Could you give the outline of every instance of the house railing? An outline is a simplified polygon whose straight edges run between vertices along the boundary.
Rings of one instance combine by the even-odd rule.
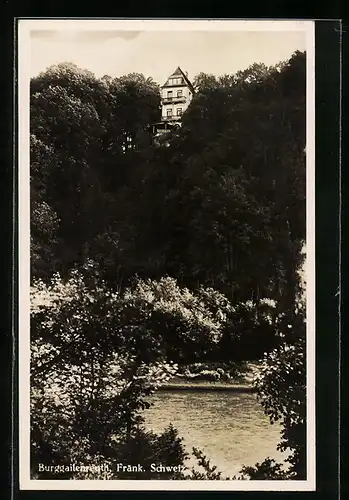
[[[181,120],[182,116],[183,115],[173,115],[169,116],[162,116],[161,120],[164,121],[176,121]]]
[[[175,103],[186,102],[186,97],[184,96],[176,96],[172,97],[167,97],[162,99],[162,103],[164,104],[171,103]]]

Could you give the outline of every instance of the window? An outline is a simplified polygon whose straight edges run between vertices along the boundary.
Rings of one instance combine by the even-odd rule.
[[[169,84],[172,85],[181,85],[183,83],[183,79],[181,78],[173,78],[169,80]]]
[[[182,108],[177,108],[177,116],[181,116],[182,114]]]
[[[172,109],[168,109],[167,112],[167,117],[171,117],[172,115]]]
[[[178,90],[177,93],[177,97],[182,97],[183,93],[183,91],[182,90]]]
[[[167,91],[167,98],[170,98],[168,99],[172,98],[172,96],[173,92],[171,91]]]

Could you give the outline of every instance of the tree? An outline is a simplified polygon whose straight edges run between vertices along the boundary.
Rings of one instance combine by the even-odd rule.
[[[72,65],[62,64],[51,68],[31,81],[31,132],[51,156],[46,160],[33,156],[31,165],[32,185],[33,190],[38,179],[45,179],[44,200],[57,215],[60,222],[57,232],[58,245],[55,251],[61,256],[60,271],[66,271],[71,264],[84,260],[88,243],[98,232],[106,204],[98,177],[98,168],[101,144],[105,123],[102,113],[105,109],[106,85],[97,81],[91,73],[82,71]]]
[[[196,75],[193,81],[193,85],[197,93],[205,89],[210,88],[214,88],[218,87],[219,84],[215,75],[211,74],[207,74],[203,72],[200,72],[200,73]]]
[[[173,280],[167,279],[159,283],[141,282],[124,294],[111,293],[93,272],[84,277],[78,272],[74,272],[69,280],[64,282],[57,274],[49,285],[37,279],[32,286],[31,303],[31,469],[33,478],[90,479],[220,479],[220,473],[216,473],[200,450],[194,449],[193,453],[204,472],[184,467],[188,455],[176,430],[169,424],[160,435],[146,431],[143,425],[142,411],[150,406],[149,396],[178,369],[170,359],[167,344],[178,347],[178,343],[170,337],[176,334],[182,336],[182,344],[186,347],[186,337],[193,336],[197,346],[206,336],[216,337],[220,321],[224,320],[223,310],[229,305],[219,293],[202,289],[198,298],[186,290],[180,290]],[[151,463],[173,466],[183,465],[186,472],[170,469],[164,474],[151,472]],[[115,470],[115,463],[135,463],[140,463],[144,468],[143,472]],[[90,469],[75,471],[68,466],[72,464],[89,464]],[[45,470],[40,470],[39,464],[45,464]]]
[[[142,145],[142,133],[146,132],[151,124],[160,119],[160,93],[159,86],[150,78],[146,78],[143,74],[133,73],[118,78],[115,82],[118,89],[117,98],[117,104],[121,117],[122,125],[125,136],[124,141],[124,150],[135,149]],[[150,143],[146,141],[146,146]]]
[[[39,168],[33,169],[33,188],[44,179],[45,188],[42,192],[42,210],[35,208],[33,251],[39,252],[49,237],[57,241],[53,255],[45,257],[45,262],[55,262],[55,268],[66,273],[75,265],[83,266],[90,258],[95,263],[101,277],[115,290],[123,291],[135,276],[159,280],[164,276],[174,276],[180,286],[195,290],[203,285],[220,291],[236,304],[252,301],[257,307],[264,298],[273,299],[277,305],[276,315],[294,306],[298,288],[297,273],[302,263],[305,234],[304,94],[305,74],[304,54],[296,53],[288,62],[268,68],[258,64],[236,74],[215,78],[199,75],[200,88],[183,118],[183,127],[169,138],[169,148],[156,148],[138,139],[159,111],[159,89],[151,80],[137,74],[99,80],[90,73],[70,65],[53,67],[32,81],[32,128],[45,151],[35,163]],[[35,273],[49,274],[42,257],[35,260]],[[82,120],[87,122],[81,131]]]
[[[48,169],[47,188],[44,199],[60,221],[57,235],[63,271],[90,258],[100,263],[104,278],[117,289],[128,284],[134,274],[155,279],[168,275],[176,277],[181,285],[196,288],[200,283],[216,288],[238,301],[254,300],[270,297],[287,309],[293,303],[297,285],[295,276],[302,262],[302,249],[305,237],[305,166],[304,162],[305,80],[304,54],[296,53],[288,62],[271,67],[256,64],[244,71],[215,78],[209,75],[197,75],[198,91],[183,118],[183,127],[169,137],[168,148],[156,148],[151,144],[148,125],[157,119],[159,111],[159,88],[149,78],[136,74],[98,80],[90,73],[70,65],[57,65],[33,80],[31,86],[32,113],[31,126],[38,140],[53,151],[55,160]]]
[[[57,234],[59,244],[57,252],[61,260],[59,270],[66,273],[74,266],[94,257],[91,252],[105,240],[109,232],[115,233],[120,248],[121,241],[117,225],[125,213],[124,206],[119,204],[118,190],[124,188],[132,177],[135,163],[134,154],[136,150],[150,143],[150,135],[146,128],[156,119],[159,112],[159,91],[156,84],[142,75],[133,74],[117,79],[104,78],[99,80],[90,72],[66,62],[49,68],[31,81],[31,133],[54,157],[54,161],[46,162],[40,158],[33,159],[35,166],[32,170],[32,186],[45,176],[45,191],[43,200],[56,213],[60,223]],[[128,233],[123,238],[124,245],[127,249]],[[33,268],[34,275],[41,272]]]
[[[290,451],[286,461],[289,468],[285,469],[284,464],[279,464],[267,457],[261,464],[257,464],[253,467],[243,467],[239,479],[293,479],[302,480],[306,479],[306,347],[304,305],[299,301],[296,312],[284,316],[282,326],[284,342],[266,356],[260,371],[255,381],[258,397],[272,424],[279,421],[282,425],[282,439],[278,446],[279,451]]]
[[[31,173],[30,177],[31,185],[31,194],[30,198],[31,210],[31,229],[30,233],[31,241],[31,262],[32,274],[36,276],[44,277],[53,273],[57,262],[55,250],[58,244],[57,235],[60,223],[57,213],[53,209],[47,202],[47,186],[50,167],[56,160],[53,149],[47,146],[34,135],[30,135],[30,151]]]
[[[222,335],[222,326],[231,307],[228,300],[222,295],[211,289],[201,289],[195,293],[186,288],[181,288],[174,279],[167,277],[158,281],[146,280],[140,280],[136,282],[135,286],[125,291],[124,297],[127,302],[129,311],[146,311],[143,320],[153,332],[158,332],[157,336],[163,347],[167,360],[183,364],[193,362],[201,359],[210,358],[211,354],[217,347]]]
[[[265,299],[256,304],[251,301],[242,302],[235,304],[223,328],[222,336],[219,345],[218,353],[215,355],[222,361],[233,361],[237,362],[250,361],[258,361],[264,358],[265,354],[271,352],[283,342],[283,337],[280,333],[278,324],[282,321],[280,317],[276,316],[277,304],[267,299]]]
[[[172,464],[184,461],[184,451],[173,428],[156,437],[142,427],[141,413],[160,381],[176,371],[170,362],[188,363],[205,359],[226,361],[258,358],[267,353],[257,388],[261,401],[271,418],[283,421],[284,430],[281,448],[291,449],[289,477],[304,477],[304,349],[302,313],[298,312],[299,274],[305,237],[305,54],[295,53],[289,61],[269,68],[258,63],[234,75],[197,75],[197,91],[178,131],[167,136],[168,148],[153,147],[148,126],[159,118],[160,88],[145,75],[132,74],[117,78],[96,78],[92,73],[67,63],[52,67],[31,81],[31,239],[33,284],[36,296],[40,290],[54,301],[32,312],[32,414],[33,464],[46,460],[57,465],[61,460],[74,461],[83,455],[91,456],[97,465],[103,460],[122,459],[144,445],[149,457],[163,456],[173,444]],[[269,459],[244,473],[260,477],[283,475],[279,466]],[[219,478],[199,450],[197,455],[211,479]],[[56,269],[66,278],[74,267],[80,269],[69,281],[51,277]],[[36,282],[36,276],[46,279],[46,285]]]
[[[175,269],[180,269],[178,262],[186,265],[184,284],[197,272],[201,273],[200,281],[218,287],[227,294],[226,283],[231,284],[236,291],[240,290],[242,300],[271,297],[288,310],[297,294],[297,270],[302,264],[302,249],[305,238],[305,61],[304,54],[296,53],[288,62],[269,68],[257,64],[230,78],[226,75],[217,81],[215,87],[203,84],[183,118],[183,128],[164,153],[168,158],[166,171],[171,182],[171,214],[177,214],[169,226],[177,231],[171,239],[176,241],[174,253],[177,257],[169,274],[176,276]],[[201,248],[189,264],[183,244],[189,241]],[[214,251],[209,267],[205,259],[205,242],[213,241],[206,252],[208,256]],[[168,211],[166,196],[163,203],[162,214]],[[201,225],[201,241],[197,243],[197,229]],[[238,227],[229,229],[230,221],[237,221]],[[220,213],[226,214],[228,222],[223,218],[216,220]],[[172,164],[178,174],[173,182]],[[165,255],[165,262],[174,257]]]
[[[32,291],[31,344],[31,465],[33,474],[38,475],[38,464],[42,463],[53,466],[72,463],[109,464],[111,471],[115,462],[122,462],[139,439],[155,454],[157,448],[161,454],[163,440],[169,439],[177,444],[178,454],[174,453],[173,462],[182,463],[183,453],[176,434],[172,429],[158,437],[142,431],[140,411],[150,405],[147,398],[163,380],[175,372],[176,366],[165,361],[153,332],[149,331],[149,325],[142,325],[134,309],[132,317],[127,310],[129,304],[117,295],[107,291],[103,285],[91,287],[79,273],[74,273],[71,279],[65,283],[57,276],[49,285],[36,281]],[[39,477],[52,477],[52,471],[44,472]],[[64,476],[72,478],[72,471],[67,471]]]

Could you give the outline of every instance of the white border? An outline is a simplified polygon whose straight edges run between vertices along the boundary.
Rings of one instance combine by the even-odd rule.
[[[110,491],[125,490],[199,491],[314,491],[316,483],[315,476],[316,461],[315,446],[315,25],[314,21],[249,21],[187,20],[77,20],[70,19],[40,20],[19,19],[18,24],[18,100],[19,174],[18,180],[19,192],[19,268],[18,287],[20,311],[19,324],[19,482],[20,490],[101,490]],[[30,386],[29,382],[30,364],[29,334],[30,320],[29,286],[30,282],[30,258],[29,153],[30,149],[29,132],[30,35],[30,31],[35,30],[87,30],[188,31],[300,31],[306,32],[307,79],[306,101],[307,105],[306,148],[306,173],[307,177],[306,200],[307,211],[306,262],[307,334],[307,481],[232,481],[108,480],[30,480]]]
[[[311,28],[306,31],[307,41],[306,65],[307,73],[306,98],[306,208],[307,212],[306,221],[306,262],[305,266],[306,274],[306,319],[307,323],[306,340],[306,346],[307,358],[306,362],[307,384],[307,472],[308,480],[312,485],[312,489],[316,490],[316,329],[315,298],[316,294],[315,271],[315,22]]]

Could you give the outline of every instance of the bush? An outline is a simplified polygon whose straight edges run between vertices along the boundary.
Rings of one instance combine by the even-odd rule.
[[[54,465],[65,463],[95,463],[122,460],[126,444],[140,436],[139,426],[142,421],[141,412],[149,406],[148,397],[161,384],[176,372],[176,366],[165,361],[157,335],[144,324],[134,309],[131,315],[123,298],[106,290],[103,285],[88,287],[81,275],[76,272],[66,284],[57,275],[48,286],[39,281],[32,287],[31,346],[31,465],[33,475],[37,474],[39,463]],[[150,440],[144,435],[142,440]],[[151,437],[154,444],[157,438]]]
[[[266,352],[270,352],[280,344],[281,340],[278,334],[278,329],[275,318],[276,316],[276,307],[275,302],[265,299],[255,303],[249,301],[237,303],[231,310],[223,327],[223,330],[216,358],[223,362],[232,362],[239,363],[249,361],[257,361],[261,359]]]
[[[103,283],[97,283],[85,278],[76,271],[66,283],[57,274],[48,286],[39,280],[35,280],[31,292],[31,478],[51,479],[190,479],[195,472],[178,472],[154,473],[149,470],[151,463],[173,466],[183,465],[188,456],[176,431],[170,424],[160,436],[144,429],[142,411],[150,406],[148,396],[177,371],[177,365],[166,361],[161,336],[152,319],[147,306],[131,295],[122,296],[107,290]],[[131,464],[138,463],[144,466],[145,472],[117,471],[114,466],[118,463]],[[68,464],[87,464],[94,470],[71,471]],[[50,470],[40,471],[39,464],[50,466]],[[215,479],[210,472],[207,479]]]
[[[221,378],[220,373],[214,370],[202,370],[200,373],[196,374],[194,374],[191,378],[195,379],[193,380],[204,381],[217,381]]]
[[[196,363],[179,367],[176,376],[183,378],[198,380],[222,380],[226,381],[237,380],[244,376],[245,372],[248,371],[248,367],[246,363],[231,363],[211,362],[209,363]]]
[[[288,472],[284,470],[283,465],[268,457],[262,463],[258,463],[253,467],[249,466],[245,466],[241,469],[240,474],[234,477],[233,479],[236,480],[246,479],[251,480],[281,480],[290,479]]]
[[[181,288],[173,278],[167,277],[158,281],[146,280],[138,280],[133,287],[129,288],[125,294],[125,299],[134,307],[149,311],[147,322],[161,329],[161,335],[165,348],[167,358],[182,364],[192,363],[204,359],[215,349],[222,336],[222,325],[225,321],[226,313],[225,308],[229,308],[228,302],[224,300],[224,296],[211,289],[203,289],[197,292],[193,292],[186,288]],[[221,298],[223,305],[221,309],[220,302],[217,307],[213,307],[217,300],[217,296]]]
[[[161,297],[146,296],[150,289],[129,291],[125,295],[109,292],[103,284],[88,280],[77,272],[65,283],[57,275],[48,285],[36,280],[32,289],[31,340],[31,469],[33,477],[38,477],[38,464],[56,465],[69,463],[110,464],[121,462],[132,455],[133,462],[139,463],[147,457],[168,456],[172,464],[183,464],[186,454],[176,431],[170,427],[159,436],[144,431],[142,411],[150,406],[148,398],[161,384],[177,373],[178,366],[167,359],[168,351],[163,332],[166,325],[181,325],[198,340],[201,335],[208,335],[207,325],[214,325],[214,318],[194,315],[202,305],[185,290],[181,291],[169,283],[171,291],[167,302]],[[290,450],[288,478],[305,478],[305,327],[303,310],[299,309],[295,314],[285,314],[280,321],[281,329],[279,334],[284,340],[283,344],[266,356],[255,381],[258,396],[271,422],[281,421],[283,427],[282,440],[278,447],[281,451]],[[238,365],[225,364],[219,367],[212,362],[194,365],[193,377],[214,380],[235,371]],[[244,468],[242,475],[274,475],[282,474],[280,466],[267,460],[253,468]],[[209,479],[217,479],[216,472],[208,468],[205,473]],[[178,305],[170,302],[179,290]],[[64,478],[73,476],[69,471],[63,473]],[[201,452],[197,452],[199,461],[204,459]],[[164,282],[157,288],[163,293]],[[167,452],[169,448],[175,450],[172,455]],[[156,289],[157,285],[152,283],[147,285]]]
[[[280,335],[285,339],[283,344],[266,356],[260,367],[255,383],[258,397],[266,413],[269,417],[271,424],[279,421],[282,425],[282,439],[277,448],[281,451],[288,451],[289,455],[285,461],[288,466],[286,472],[282,470],[282,465],[268,459],[252,468],[246,467],[241,471],[244,476],[249,475],[251,479],[261,476],[272,479],[279,478],[295,479],[300,480],[306,479],[306,357],[305,350],[306,346],[304,305],[300,302],[295,311],[282,315]]]

